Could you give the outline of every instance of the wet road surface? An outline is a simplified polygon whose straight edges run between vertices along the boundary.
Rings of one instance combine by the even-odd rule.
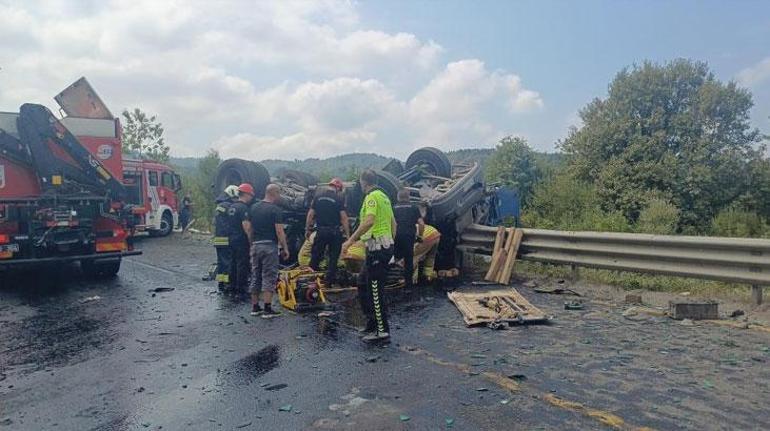
[[[205,242],[174,237],[141,241],[144,255],[127,259],[117,279],[95,282],[78,277],[76,268],[59,268],[56,272],[3,276],[0,289],[0,429],[28,430],[231,429],[344,429],[355,430],[492,429],[768,429],[770,418],[770,333],[704,324],[687,326],[669,319],[649,316],[623,317],[621,305],[591,300],[584,311],[564,311],[564,296],[539,294],[520,286],[519,291],[554,318],[549,325],[515,327],[502,331],[464,327],[460,314],[441,292],[427,292],[422,299],[404,292],[392,293],[392,344],[380,348],[360,343],[355,328],[360,318],[354,308],[341,305],[332,318],[290,314],[268,321],[250,316],[248,303],[216,295],[214,283],[201,280],[215,254]],[[171,286],[173,291],[153,292]],[[342,305],[353,298],[340,297]]]

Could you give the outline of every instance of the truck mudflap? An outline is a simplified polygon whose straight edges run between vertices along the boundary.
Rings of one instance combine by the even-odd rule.
[[[98,263],[106,263],[119,261],[124,257],[133,256],[142,254],[142,250],[134,250],[132,251],[111,252],[103,253],[97,253],[81,255],[63,256],[48,257],[42,258],[18,259],[0,260],[0,270],[3,270],[18,267],[27,267],[39,265],[44,265],[77,261],[88,261]]]

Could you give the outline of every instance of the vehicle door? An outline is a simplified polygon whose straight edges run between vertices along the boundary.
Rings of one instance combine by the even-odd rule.
[[[161,203],[167,205],[176,213],[179,209],[179,198],[176,193],[177,193],[176,177],[172,171],[165,170],[160,173],[160,181],[159,194]]]

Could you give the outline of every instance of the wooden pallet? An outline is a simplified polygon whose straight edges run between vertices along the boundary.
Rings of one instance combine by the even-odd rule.
[[[448,297],[455,305],[461,313],[467,326],[471,326],[493,322],[526,323],[542,322],[548,319],[545,313],[530,303],[514,289],[508,288],[474,292],[464,292],[456,291],[448,293]]]

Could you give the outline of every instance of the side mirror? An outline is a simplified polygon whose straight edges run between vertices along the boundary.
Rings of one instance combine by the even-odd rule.
[[[181,178],[179,174],[174,174],[175,192],[179,192],[182,188],[182,183]]]

